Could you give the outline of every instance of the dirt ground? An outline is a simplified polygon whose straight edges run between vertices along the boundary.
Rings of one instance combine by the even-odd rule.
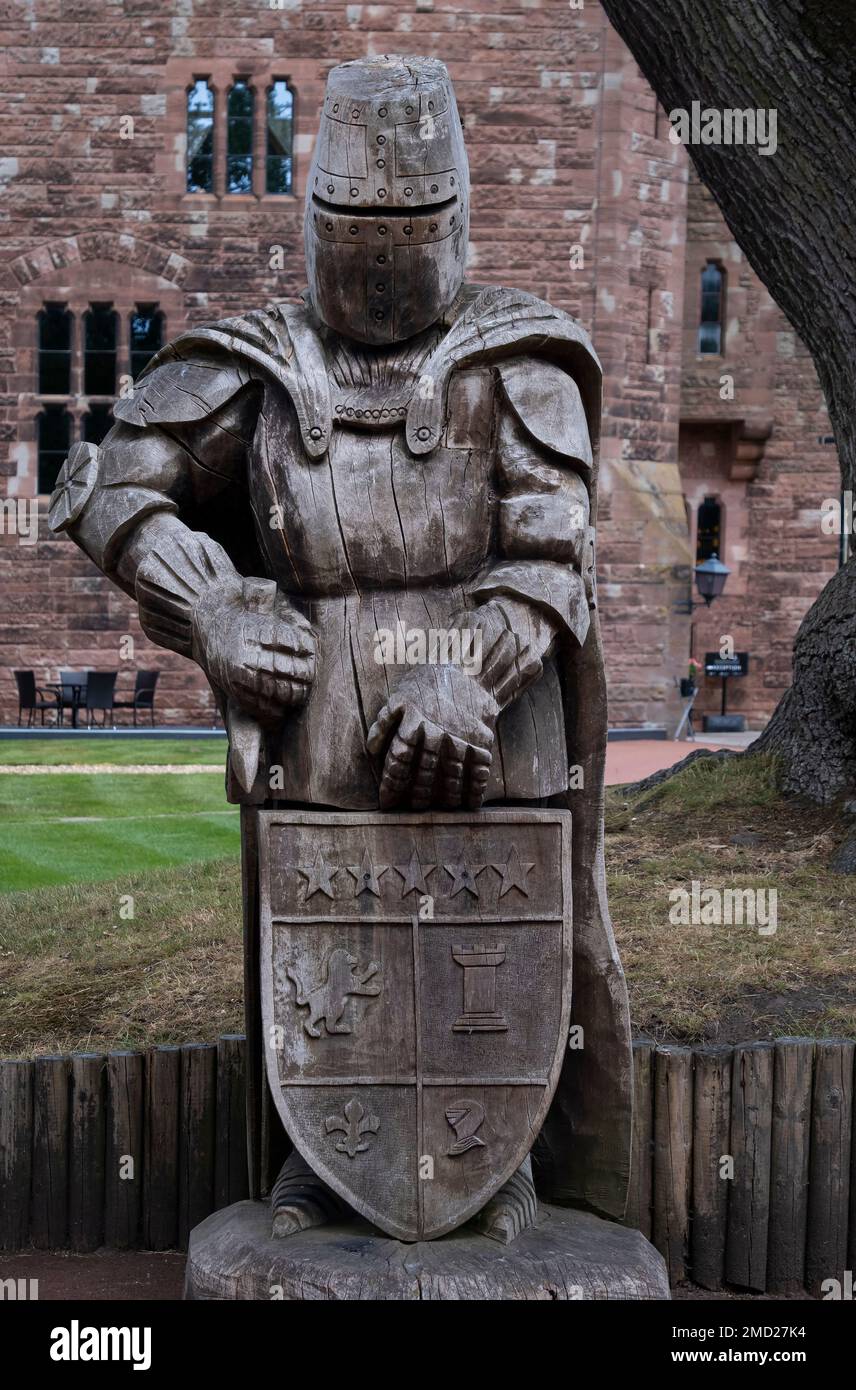
[[[176,1301],[182,1298],[186,1255],[179,1252],[156,1253],[141,1251],[120,1252],[104,1250],[85,1255],[36,1251],[0,1256],[0,1280],[38,1280],[38,1297],[40,1301]],[[714,1293],[686,1283],[672,1290],[673,1300],[762,1301],[772,1296],[748,1294],[727,1290]],[[808,1299],[809,1294],[793,1295],[797,1300]]]

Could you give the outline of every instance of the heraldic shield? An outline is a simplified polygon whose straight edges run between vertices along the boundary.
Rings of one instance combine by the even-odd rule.
[[[568,811],[502,809],[469,814],[404,814],[259,811],[262,997],[267,1075],[278,1111],[295,1146],[321,1177],[355,1209],[392,1237],[409,1241],[440,1236],[472,1217],[511,1176],[529,1151],[548,1110],[557,1083],[569,1031],[572,962],[571,817]]]

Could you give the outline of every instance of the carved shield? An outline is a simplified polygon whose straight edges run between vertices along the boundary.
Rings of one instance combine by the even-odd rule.
[[[474,1215],[514,1172],[531,1148],[553,1096],[568,1036],[571,994],[571,817],[568,811],[499,809],[466,814],[260,812],[262,998],[268,1080],[280,1115],[293,1143],[322,1178],[358,1211],[391,1236],[409,1241],[443,1235]]]

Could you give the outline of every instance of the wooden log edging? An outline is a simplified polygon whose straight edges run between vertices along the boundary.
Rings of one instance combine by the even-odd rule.
[[[771,1043],[683,1048],[642,1040],[634,1044],[635,1119],[632,1175],[626,1224],[640,1229],[665,1255],[673,1282],[689,1279],[710,1290],[732,1285],[757,1292],[821,1294],[856,1265],[856,1163],[853,1040],[784,1038]],[[184,1249],[189,1228],[213,1211],[245,1197],[248,1191],[245,1108],[246,1044],[242,1035],[224,1035],[216,1043],[0,1061],[0,1250],[117,1248]]]
[[[651,1238],[667,1262],[673,1283],[685,1278],[710,1289],[732,1286],[754,1292],[830,1294],[830,1280],[845,1288],[856,1265],[856,1042],[846,1039],[782,1038],[775,1042],[686,1049],[641,1040],[633,1044],[636,1097],[634,1161],[639,1167],[632,1183],[627,1223],[646,1231],[646,1162],[653,1165]],[[688,1140],[687,1111],[693,1116]]]

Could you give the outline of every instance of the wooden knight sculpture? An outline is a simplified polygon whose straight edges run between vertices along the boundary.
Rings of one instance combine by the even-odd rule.
[[[629,1168],[630,1064],[626,993],[606,908],[601,841],[606,712],[595,593],[594,531],[601,369],[585,332],[571,317],[525,292],[465,281],[471,191],[461,125],[446,67],[435,59],[386,57],[349,62],[331,71],[306,195],[305,248],[309,287],[300,302],[281,302],[184,333],[148,364],[102,445],[76,444],[64,464],[50,516],[135,602],[149,638],[198,662],[211,682],[230,736],[227,795],[242,808],[251,1182],[255,1197],[273,1191],[273,1232],[284,1236],[358,1213],[398,1240],[430,1239],[475,1220],[481,1232],[509,1242],[533,1221],[537,1198],[621,1217]],[[532,257],[542,244],[533,215]]]

